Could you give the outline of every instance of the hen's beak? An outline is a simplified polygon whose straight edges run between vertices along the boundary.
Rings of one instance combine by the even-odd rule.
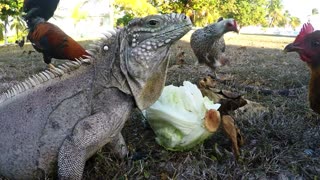
[[[291,43],[289,44],[285,47],[283,51],[286,52],[297,52],[302,49],[300,46],[294,43]]]
[[[232,30],[237,33],[239,34],[239,30],[237,26],[235,26]]]

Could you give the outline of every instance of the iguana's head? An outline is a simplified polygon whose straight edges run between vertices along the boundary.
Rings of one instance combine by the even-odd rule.
[[[153,104],[159,97],[162,91],[165,82],[168,63],[168,54],[170,46],[188,32],[191,28],[192,24],[189,18],[182,14],[168,14],[164,15],[152,15],[142,18],[138,18],[133,20],[123,29],[121,37],[122,37],[120,49],[120,58],[121,70],[125,75],[132,93],[135,99],[138,108],[143,109]]]

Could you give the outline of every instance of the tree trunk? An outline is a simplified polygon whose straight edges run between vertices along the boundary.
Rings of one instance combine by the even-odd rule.
[[[8,21],[8,17],[6,17],[4,25],[4,44],[8,44],[8,35],[7,37],[8,29],[7,28],[9,24]]]

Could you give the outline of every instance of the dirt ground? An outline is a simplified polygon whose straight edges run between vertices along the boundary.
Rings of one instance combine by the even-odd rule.
[[[85,168],[84,179],[210,179],[320,179],[320,116],[316,114],[309,108],[307,99],[308,89],[309,71],[306,65],[299,58],[297,54],[291,53],[286,54],[281,51],[287,43],[293,42],[294,38],[229,33],[225,37],[227,46],[226,53],[227,64],[217,70],[218,76],[227,77],[225,83],[218,83],[219,88],[241,93],[244,98],[258,103],[266,109],[254,111],[255,107],[246,111],[234,113],[233,116],[245,139],[245,143],[241,148],[241,155],[239,160],[235,161],[231,148],[231,143],[221,129],[202,144],[189,151],[183,152],[171,152],[156,144],[152,130],[144,123],[144,119],[140,112],[134,111],[122,132],[125,138],[130,152],[127,158],[120,160],[113,156],[108,149],[103,148],[88,161]],[[13,45],[0,47],[0,93],[26,77],[47,68],[39,53],[35,52],[28,53],[32,48],[29,44],[22,48]],[[170,56],[171,62],[168,74],[167,84],[181,85],[186,80],[196,83],[208,73],[195,65],[196,59],[190,48],[189,42],[190,32],[172,47]],[[86,48],[91,41],[86,41],[82,43]],[[62,62],[57,59],[55,63]],[[291,92],[280,94],[278,92]]]

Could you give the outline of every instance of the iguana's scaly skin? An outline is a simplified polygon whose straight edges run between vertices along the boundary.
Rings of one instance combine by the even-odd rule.
[[[0,97],[0,174],[10,178],[21,179],[28,179],[42,177],[52,172],[58,165],[58,175],[60,179],[81,179],[85,161],[104,145],[109,143],[116,154],[123,158],[127,153],[127,149],[121,131],[133,107],[144,109],[154,103],[159,97],[165,82],[168,63],[168,54],[170,46],[191,29],[191,20],[185,16],[178,14],[170,14],[166,15],[155,15],[133,20],[124,28],[114,33],[107,33],[105,38],[94,45],[91,53],[90,65],[83,64],[83,60],[73,63],[69,62],[57,68],[55,72],[46,72],[38,74],[10,89]]]

